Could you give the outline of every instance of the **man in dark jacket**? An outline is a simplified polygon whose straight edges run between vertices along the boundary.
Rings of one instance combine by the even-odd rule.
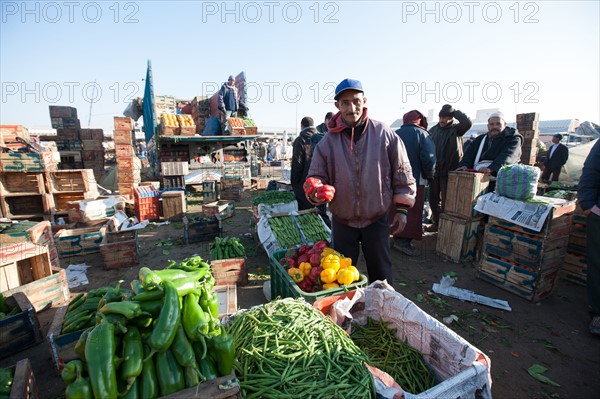
[[[291,163],[291,184],[297,201],[299,210],[310,209],[315,207],[308,202],[304,193],[303,185],[306,180],[310,164],[310,160],[312,155],[311,148],[311,137],[317,132],[314,126],[313,118],[309,117],[304,117],[301,121],[301,130],[299,134],[293,142],[293,151]]]
[[[428,181],[433,181],[436,161],[435,154],[435,146],[427,130],[427,120],[425,116],[416,109],[407,113],[403,117],[404,124],[396,132],[400,137],[405,146],[417,186],[417,192],[414,206],[408,211],[407,224],[402,232],[393,236],[393,247],[409,256],[414,256],[418,255],[418,251],[413,247],[411,242],[413,239],[422,240],[422,218],[425,196],[425,186]],[[395,211],[395,209],[391,209],[390,214]]]
[[[344,79],[335,89],[335,106],[340,110],[328,123],[328,132],[315,148],[308,175],[335,187],[335,196],[328,205],[332,215],[333,248],[351,259],[356,266],[361,247],[365,258],[369,281],[385,280],[393,285],[391,251],[389,242],[390,228],[393,234],[400,233],[406,225],[408,211],[414,204],[416,187],[406,150],[399,136],[385,124],[369,118],[362,86],[358,80]],[[391,222],[388,218],[388,211],[394,203],[396,211]]]
[[[502,166],[516,164],[520,161],[523,138],[515,129],[506,126],[502,112],[492,113],[488,119],[488,133],[481,135],[470,145],[459,164],[458,170],[475,169],[484,174],[495,176]],[[489,190],[493,191],[495,185],[494,182],[490,182]]]
[[[568,161],[569,150],[565,145],[561,144],[562,136],[561,134],[555,134],[552,139],[553,144],[548,151],[548,153],[544,162],[544,170],[541,176],[541,180],[546,183],[550,181],[550,175],[552,181],[558,181],[562,166]]]
[[[314,153],[314,149],[318,143],[324,136],[327,132],[328,130],[327,125],[332,118],[333,116],[333,112],[328,112],[325,116],[324,122],[319,125],[316,127],[317,133],[312,136],[311,139],[311,149]]]
[[[227,119],[231,117],[237,117],[238,111],[248,111],[244,102],[240,100],[238,90],[235,84],[235,79],[233,75],[228,77],[228,81],[224,83],[218,93],[218,108],[221,114],[223,124],[225,124]]]
[[[439,214],[444,211],[448,179],[448,172],[456,169],[462,156],[462,136],[471,128],[472,124],[469,118],[465,114],[448,104],[444,105],[439,113],[439,122],[428,131],[436,147],[436,158],[435,175],[429,186],[429,202],[432,212],[433,224],[425,230],[432,232],[438,230]]]
[[[591,309],[590,314],[592,318],[589,327],[591,334],[600,335],[600,245],[598,245],[598,238],[600,235],[600,140],[596,140],[596,142],[585,160],[578,188],[578,202],[587,218],[586,220],[587,236],[587,292],[589,305]]]

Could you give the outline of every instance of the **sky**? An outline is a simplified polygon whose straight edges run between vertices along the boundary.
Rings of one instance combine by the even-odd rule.
[[[133,97],[143,97],[147,60],[152,62],[155,94],[185,99],[214,93],[230,74],[246,73],[249,113],[261,130],[298,131],[301,117],[312,116],[319,124],[328,111],[336,111],[333,99],[334,87],[346,77],[362,81],[370,117],[390,124],[412,109],[436,115],[443,104],[450,103],[474,119],[478,109],[499,108],[511,122],[518,113],[539,112],[541,120],[574,118],[600,123],[600,2],[596,1],[265,1],[236,2],[209,1],[0,1],[0,124],[21,124],[33,129],[51,129],[48,105],[76,106],[82,127],[112,129],[112,117],[121,114]]]

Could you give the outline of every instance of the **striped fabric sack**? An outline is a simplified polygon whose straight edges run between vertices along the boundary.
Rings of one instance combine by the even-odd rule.
[[[537,184],[541,172],[539,168],[532,166],[518,164],[501,167],[497,174],[495,192],[499,195],[517,200],[528,200],[534,197],[537,191]]]

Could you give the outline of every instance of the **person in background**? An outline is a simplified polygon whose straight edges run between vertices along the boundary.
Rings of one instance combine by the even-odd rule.
[[[248,109],[240,99],[237,87],[235,85],[235,79],[232,75],[228,77],[228,81],[224,83],[218,93],[218,108],[221,114],[222,123],[225,125],[228,118],[233,117],[237,117],[238,111],[248,111]],[[224,131],[227,131],[225,127]]]
[[[595,335],[600,335],[600,245],[598,245],[598,238],[600,235],[600,139],[596,141],[584,163],[578,189],[578,203],[586,217],[587,239],[587,292],[590,309],[591,321],[589,325],[590,332]]]
[[[317,133],[312,136],[311,139],[311,149],[314,153],[314,148],[327,132],[327,125],[333,116],[333,112],[328,112],[325,116],[324,122],[317,126],[316,131],[317,129]]]
[[[416,187],[406,150],[399,136],[385,124],[369,118],[362,84],[358,80],[344,79],[335,89],[335,105],[339,112],[328,122],[328,132],[315,148],[308,175],[335,188],[335,194],[328,206],[332,215],[332,242],[335,250],[352,259],[352,263],[356,265],[361,247],[365,258],[369,281],[385,280],[393,286],[391,250],[389,242],[390,226],[393,234],[400,233],[406,225],[408,209],[414,206]],[[396,209],[392,222],[388,218],[388,211],[393,203]],[[321,205],[326,202],[309,200],[315,205]]]
[[[426,117],[422,113],[417,110],[413,110],[403,115],[403,124],[396,132],[402,140],[405,146],[417,187],[416,197],[414,206],[408,211],[407,224],[402,232],[393,236],[393,247],[398,250],[409,256],[416,256],[420,253],[412,246],[412,239],[422,240],[422,218],[425,196],[425,186],[427,182],[433,180],[436,160],[435,155],[435,146],[426,129],[428,125]],[[390,219],[395,211],[393,206],[390,210]]]
[[[301,130],[295,139],[292,146],[293,148],[291,164],[291,175],[290,180],[294,194],[298,203],[298,210],[310,209],[314,207],[307,199],[304,192],[303,185],[307,178],[311,157],[311,138],[317,131],[314,126],[313,118],[309,117],[304,117],[301,121]]]
[[[488,133],[478,136],[469,147],[459,164],[458,170],[474,169],[485,174],[495,176],[501,167],[507,165],[513,165],[519,163],[520,161],[523,138],[514,128],[507,127],[504,116],[501,112],[497,112],[490,115],[488,119]],[[490,192],[494,190],[495,182],[491,181],[489,187]]]
[[[544,162],[544,169],[541,176],[541,181],[547,183],[551,181],[558,181],[563,166],[568,161],[569,151],[567,147],[561,143],[563,136],[560,134],[555,134],[552,139],[553,144],[548,151],[548,153]]]
[[[473,132],[474,133],[471,133],[466,141],[464,141],[463,146],[463,154],[466,153],[467,149],[477,136],[477,133]]]
[[[429,203],[431,208],[433,225],[427,227],[425,231],[434,232],[438,230],[439,214],[443,211],[445,206],[448,177],[448,172],[456,169],[462,156],[462,136],[471,128],[472,123],[466,115],[449,104],[445,104],[439,112],[439,122],[428,131],[436,147],[436,162],[435,175],[429,186]]]

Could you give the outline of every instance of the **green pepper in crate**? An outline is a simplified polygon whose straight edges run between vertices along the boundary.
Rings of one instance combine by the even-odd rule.
[[[65,399],[93,399],[93,393],[89,378],[84,378],[82,375],[82,369],[77,367],[76,375],[76,379],[66,387],[65,394]]]
[[[235,349],[233,343],[233,337],[221,327],[220,334],[211,337],[208,342],[209,352],[215,361],[219,375],[224,376],[230,374],[233,370],[233,365],[235,357]]]
[[[139,394],[140,398],[149,399],[156,399],[159,394],[158,380],[157,382],[154,360],[153,356],[150,355],[151,351],[146,345],[144,348],[144,358],[142,372],[139,377],[140,378],[139,387]]]
[[[155,363],[156,375],[160,389],[161,396],[165,396],[181,390],[185,388],[185,380],[183,372],[172,353],[170,349],[155,354]]]
[[[115,347],[116,348],[114,325],[104,319],[100,324],[96,325],[89,334],[86,340],[85,351],[85,356],[93,392],[96,398],[117,399],[118,394],[117,389]]]
[[[141,374],[143,365],[142,363],[143,357],[143,348],[142,339],[139,331],[137,327],[129,325],[123,339],[123,361],[120,368],[120,379],[127,381],[127,389],[129,390],[137,377]]]
[[[12,369],[4,368],[0,368],[0,395],[5,395],[7,398],[10,394],[11,390],[13,381],[14,373]]]
[[[164,280],[163,284],[165,292],[163,308],[161,310],[153,330],[147,341],[153,352],[164,351],[169,348],[175,337],[181,318],[181,314],[179,304],[179,297],[173,283],[168,280]]]

